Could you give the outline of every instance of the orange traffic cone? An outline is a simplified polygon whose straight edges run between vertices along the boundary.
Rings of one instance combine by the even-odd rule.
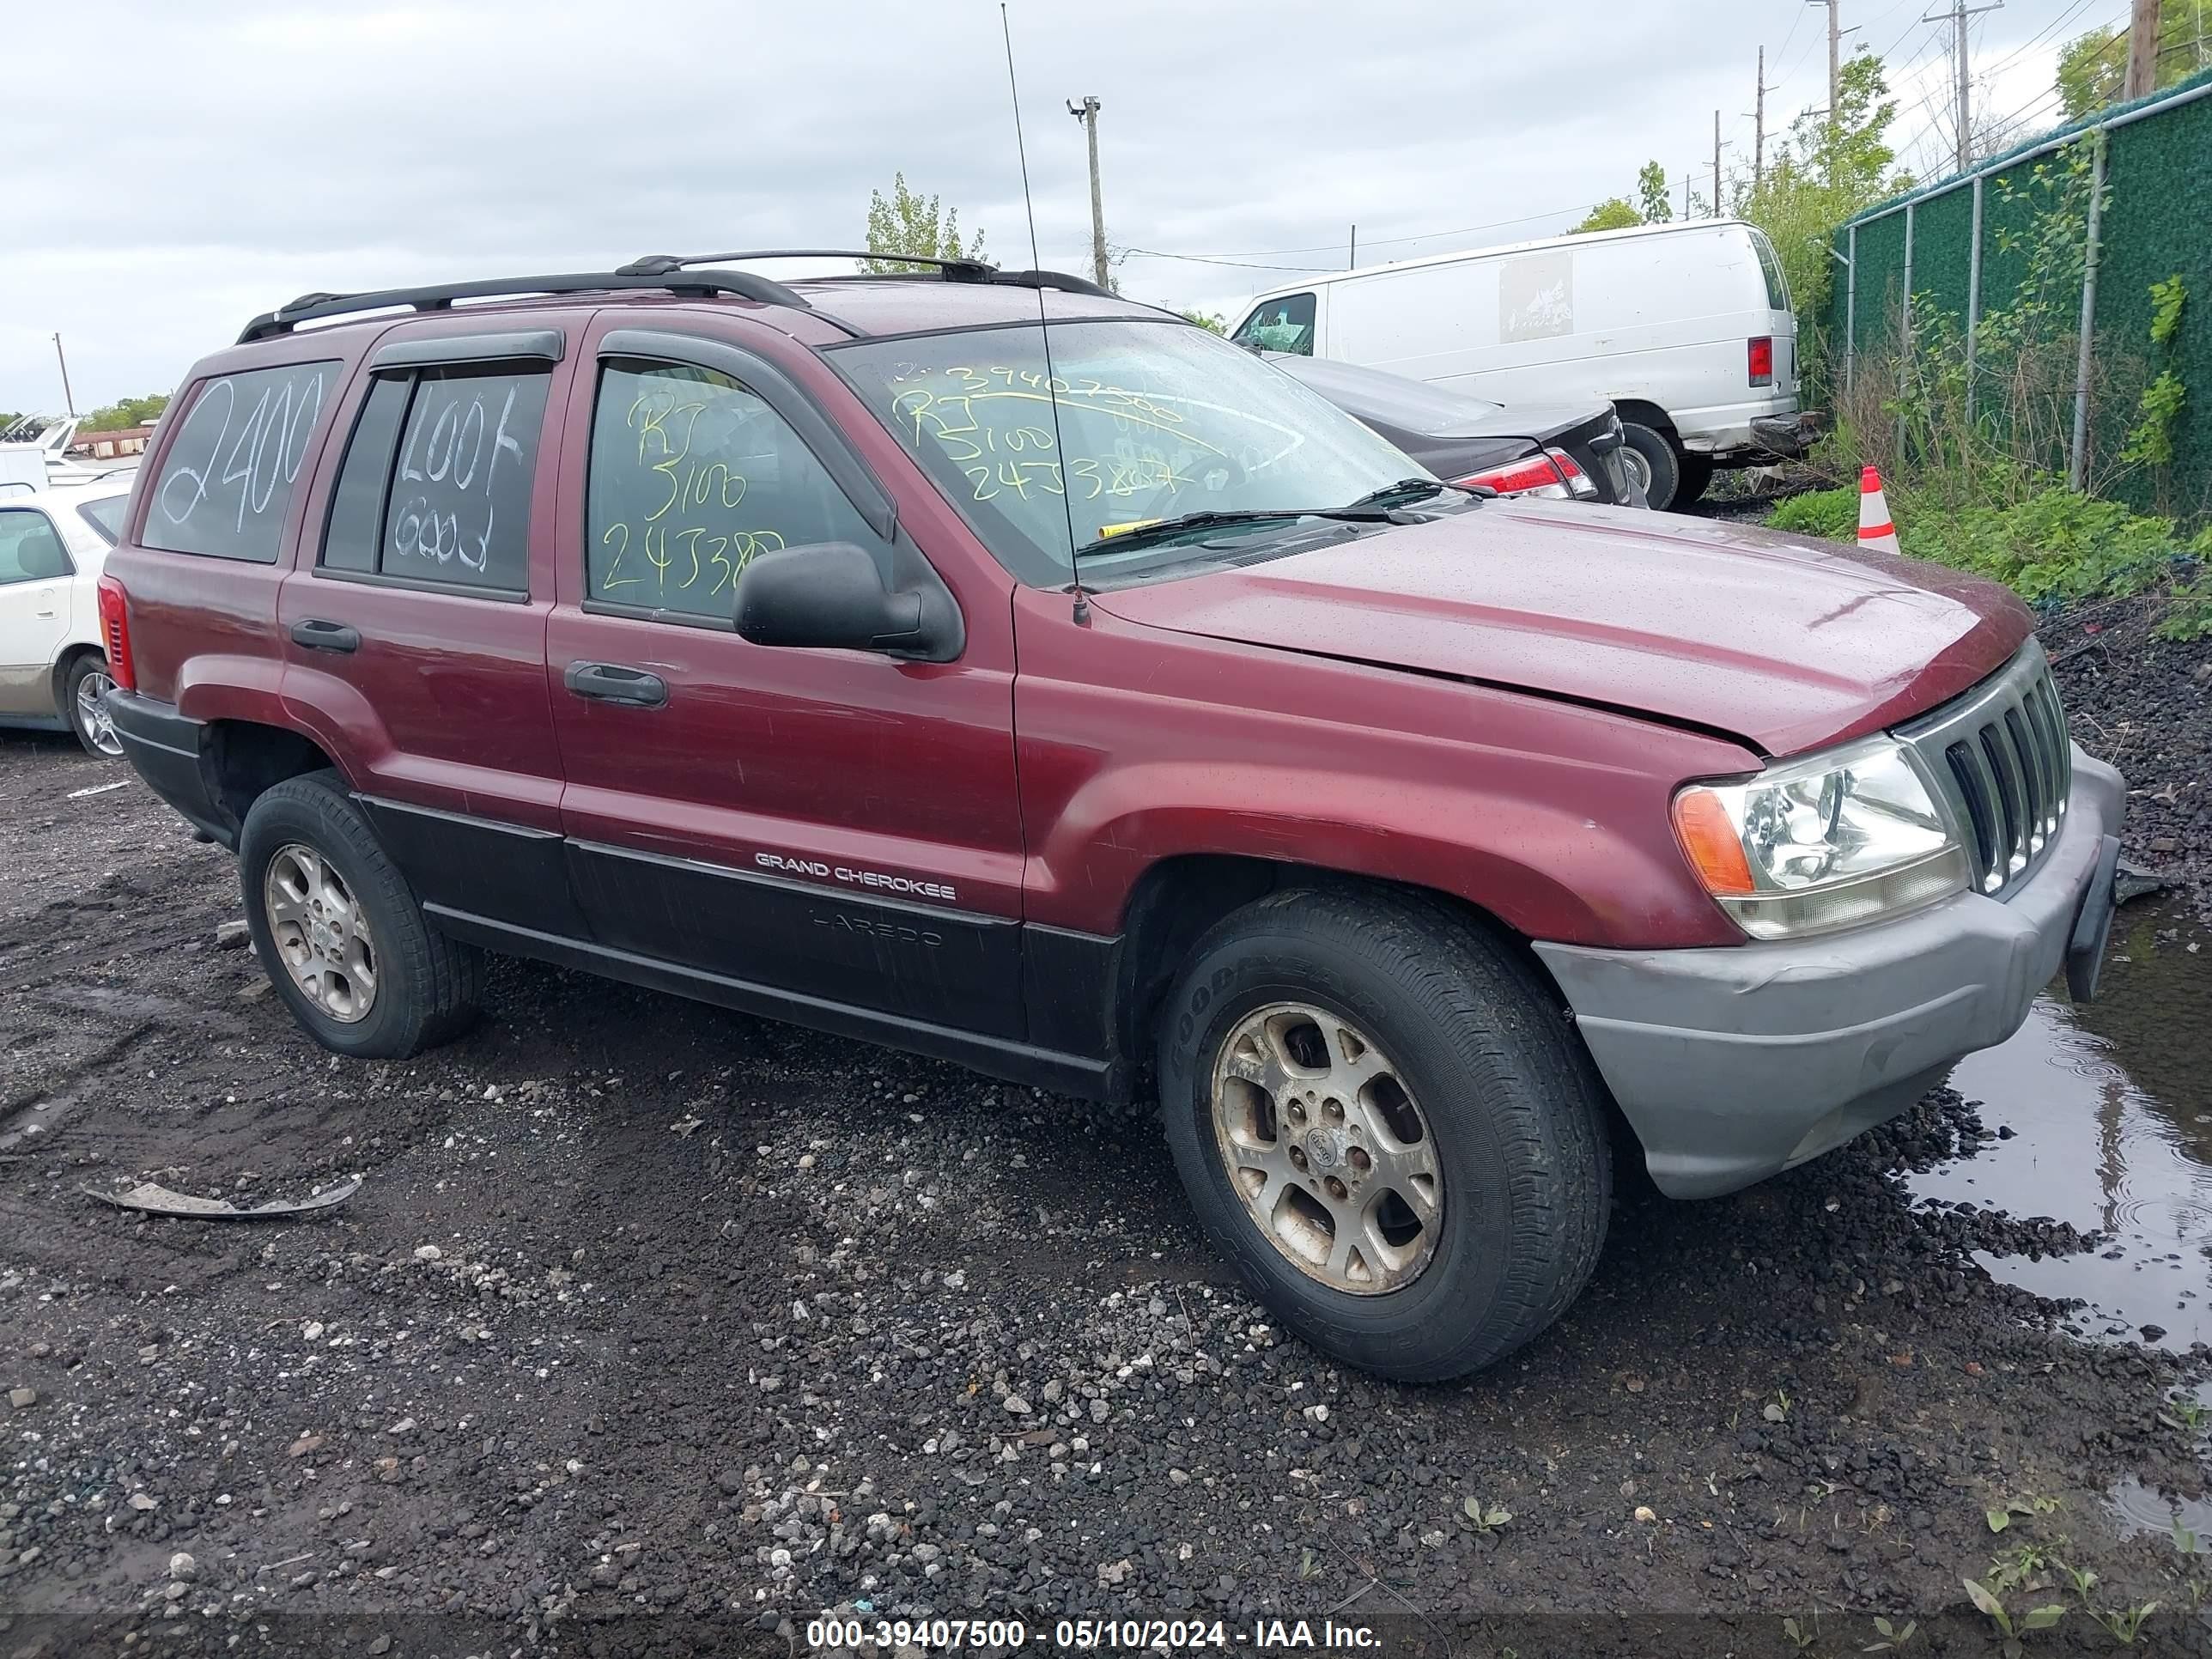
[[[1876,467],[1868,465],[1863,471],[1857,539],[1861,548],[1898,555],[1901,550]]]

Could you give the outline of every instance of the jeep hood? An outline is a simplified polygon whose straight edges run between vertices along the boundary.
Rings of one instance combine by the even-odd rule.
[[[1092,594],[1097,608],[1130,623],[1231,641],[1491,684],[1598,706],[1726,735],[1768,754],[1787,756],[1899,723],[1960,693],[2005,663],[2032,631],[2028,611],[2002,586],[1935,566],[1766,532],[1638,511],[1580,505],[1491,501],[1467,513],[1280,558]]]

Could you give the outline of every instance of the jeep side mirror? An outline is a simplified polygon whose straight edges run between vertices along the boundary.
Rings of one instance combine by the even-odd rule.
[[[884,580],[875,557],[854,543],[832,542],[788,547],[757,554],[745,565],[734,590],[734,622],[739,635],[757,646],[860,649],[929,660],[949,660],[958,653],[963,631],[949,593],[912,588],[894,591]]]

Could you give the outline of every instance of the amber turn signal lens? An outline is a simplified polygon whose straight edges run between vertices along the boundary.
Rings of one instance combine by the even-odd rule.
[[[1755,888],[1741,838],[1722,802],[1708,791],[1692,787],[1675,797],[1673,813],[1677,836],[1695,871],[1710,893],[1717,896],[1749,895]]]

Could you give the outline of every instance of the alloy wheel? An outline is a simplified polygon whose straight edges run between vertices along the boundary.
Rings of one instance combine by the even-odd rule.
[[[104,702],[106,695],[115,687],[112,678],[106,670],[94,669],[80,677],[76,693],[76,711],[79,729],[100,754],[112,757],[122,756],[123,748]]]
[[[1310,1005],[1279,1001],[1243,1017],[1220,1048],[1211,1080],[1212,1112],[1217,1146],[1229,1178],[1254,1224],[1283,1256],[1310,1278],[1346,1294],[1380,1295],[1405,1288],[1429,1266],[1440,1232],[1444,1197],[1439,1159],[1428,1123],[1395,1066],[1368,1035],[1343,1018]]]
[[[264,881],[264,914],[277,953],[301,990],[320,1012],[342,1024],[356,1024],[372,1011],[377,991],[377,962],[367,918],[343,878],[314,848],[293,842],[280,848],[269,862]]]

